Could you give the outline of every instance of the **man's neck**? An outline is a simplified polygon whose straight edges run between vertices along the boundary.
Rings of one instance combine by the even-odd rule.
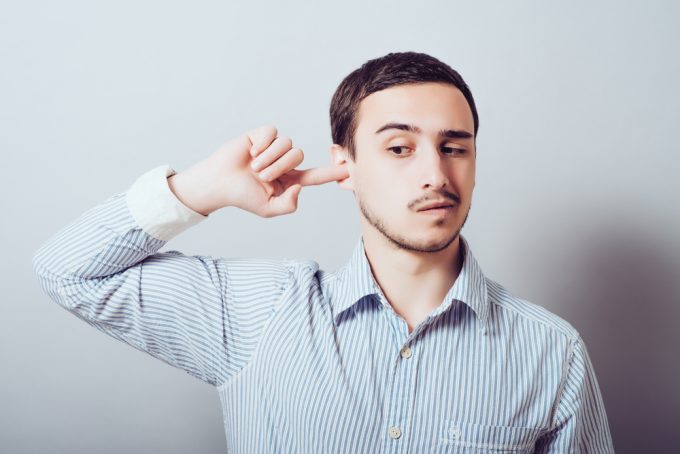
[[[364,231],[363,239],[365,251],[374,277],[394,311],[404,318],[409,326],[409,331],[439,306],[460,273],[463,262],[460,235],[445,249],[433,253],[417,252],[397,247],[378,232]]]

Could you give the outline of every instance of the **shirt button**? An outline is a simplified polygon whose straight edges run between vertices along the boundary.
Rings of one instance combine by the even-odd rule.
[[[411,357],[412,356],[412,352],[410,348],[408,347],[404,347],[401,351],[401,357],[407,359]]]
[[[401,431],[399,427],[391,427],[389,430],[389,436],[394,439],[396,439],[400,438],[401,434]]]

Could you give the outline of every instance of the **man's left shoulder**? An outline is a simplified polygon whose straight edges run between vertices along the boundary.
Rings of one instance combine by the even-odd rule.
[[[492,307],[492,312],[517,319],[521,320],[526,323],[535,325],[542,328],[566,337],[570,341],[576,341],[580,338],[580,334],[574,326],[566,320],[542,306],[533,302],[512,294],[505,286],[487,277],[486,280],[489,302]]]

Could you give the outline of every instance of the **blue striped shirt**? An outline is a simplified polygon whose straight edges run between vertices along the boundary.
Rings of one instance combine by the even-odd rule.
[[[613,453],[607,419],[596,377],[582,338],[570,324],[544,308],[517,297],[483,274],[466,239],[461,236],[464,260],[461,271],[440,306],[410,332],[405,321],[392,308],[374,279],[360,238],[346,265],[335,272],[323,271],[314,260],[192,257],[175,250],[157,252],[175,235],[206,218],[183,205],[168,188],[167,177],[175,172],[166,164],[143,174],[126,192],[113,195],[55,234],[36,252],[32,263],[42,286],[51,299],[97,329],[215,386],[221,399],[228,452],[245,453],[421,453],[514,452]]]

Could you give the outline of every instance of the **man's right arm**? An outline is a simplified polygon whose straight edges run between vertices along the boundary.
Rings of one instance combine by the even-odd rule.
[[[221,384],[245,365],[276,302],[292,276],[286,261],[261,259],[215,259],[205,256],[187,256],[178,251],[157,252],[167,241],[221,208],[231,206],[243,209],[262,217],[270,217],[290,213],[297,209],[297,198],[303,186],[342,180],[349,176],[345,166],[299,170],[294,168],[303,161],[302,150],[293,147],[290,138],[278,136],[276,127],[266,126],[248,132],[228,142],[207,158],[177,174],[167,166],[160,166],[141,176],[126,193],[117,194],[87,212],[59,232],[35,253],[33,265],[43,288],[57,303],[100,330],[214,385]]]
[[[173,170],[166,165],[151,170],[137,179],[127,192],[115,195],[86,212],[47,241],[34,255],[33,265],[44,291],[59,305],[101,331],[213,385],[219,385],[240,371],[247,363],[263,328],[290,277],[285,261],[252,259],[227,259],[185,255],[178,251],[157,252],[170,239],[207,218],[182,204],[170,191],[167,181]]]

